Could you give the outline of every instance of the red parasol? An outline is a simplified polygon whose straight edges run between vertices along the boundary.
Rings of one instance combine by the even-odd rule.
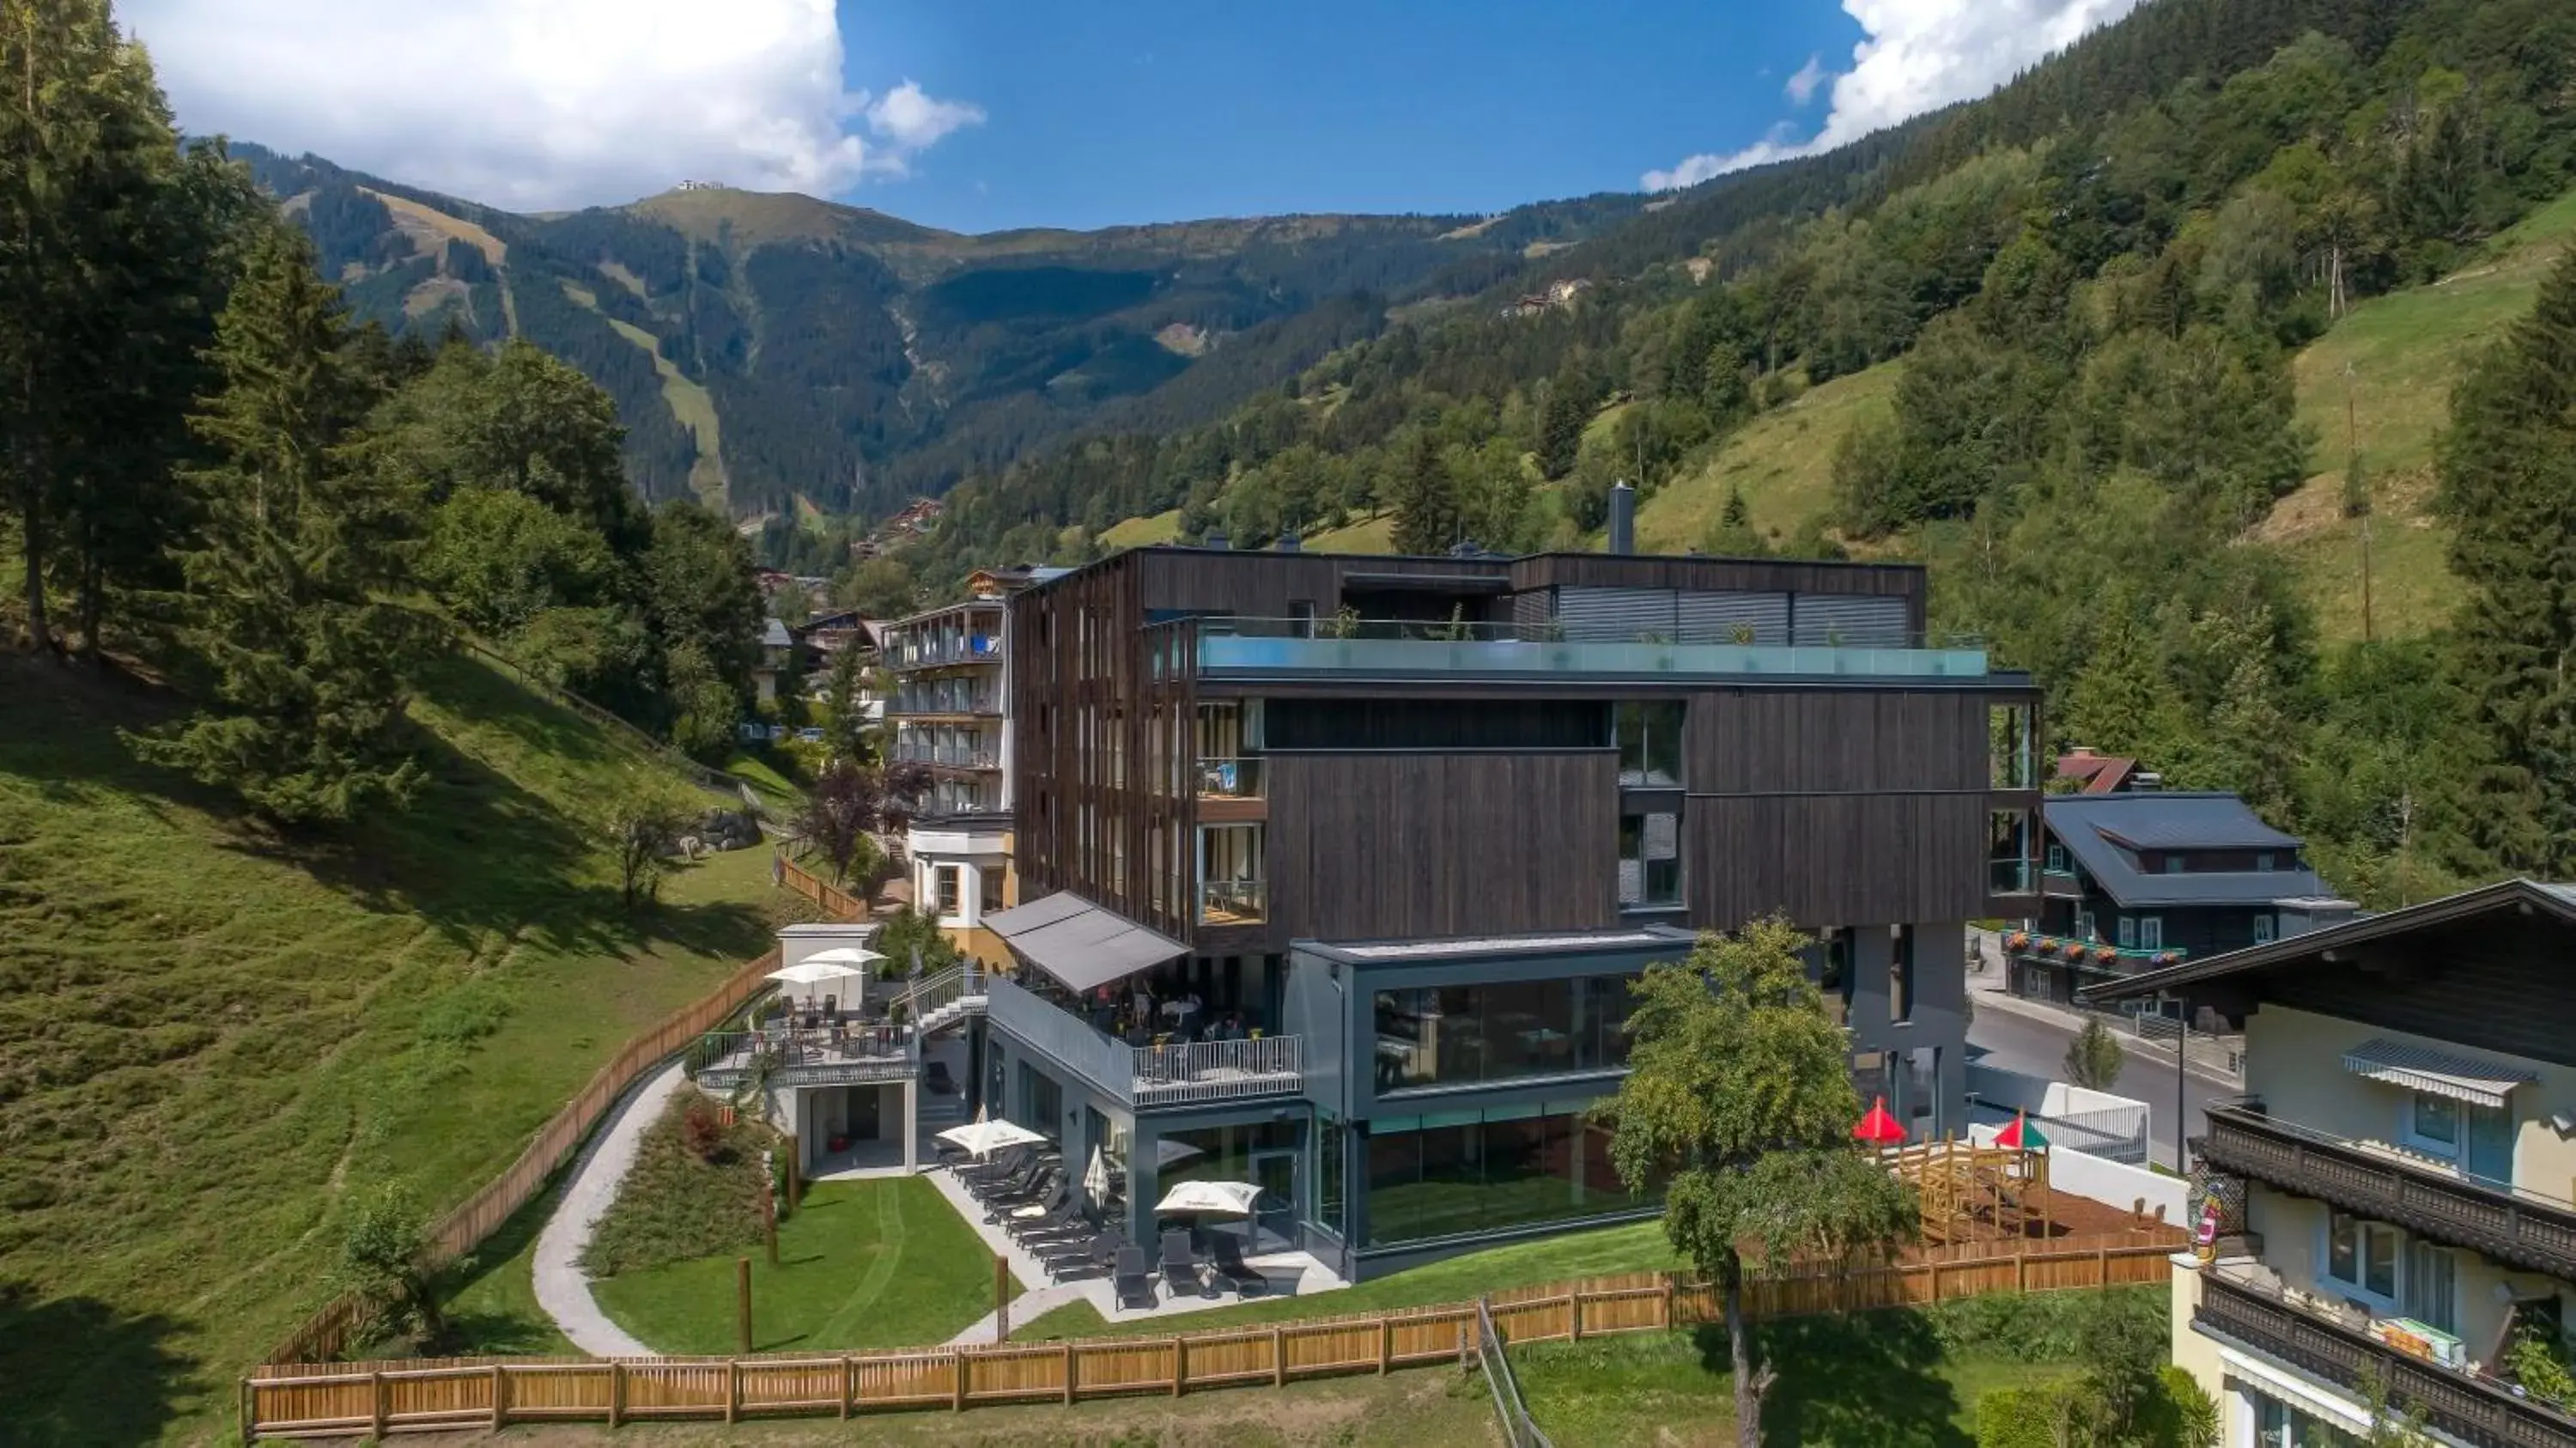
[[[2051,1144],[2038,1128],[2028,1125],[2025,1115],[2017,1113],[2015,1120],[1997,1134],[1994,1144],[2000,1148],[2016,1151],[2045,1151]]]
[[[1884,1096],[1876,1097],[1871,1109],[1853,1129],[1854,1137],[1869,1144],[1881,1146],[1899,1144],[1906,1140],[1907,1130],[1885,1109]]]

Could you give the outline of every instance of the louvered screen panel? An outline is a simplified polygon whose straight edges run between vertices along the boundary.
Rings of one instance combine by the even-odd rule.
[[[1677,629],[1675,593],[1664,590],[1567,587],[1558,589],[1558,619],[1568,639],[1610,642],[1635,642],[1647,637],[1670,641]]]
[[[1801,646],[1904,647],[1908,644],[1906,604],[1902,598],[1860,595],[1800,594],[1793,600],[1794,643]]]
[[[1786,594],[1746,592],[1690,592],[1679,595],[1680,642],[1691,644],[1742,644],[1777,646],[1789,643],[1789,600]],[[1750,627],[1750,638],[1738,638],[1740,627]]]

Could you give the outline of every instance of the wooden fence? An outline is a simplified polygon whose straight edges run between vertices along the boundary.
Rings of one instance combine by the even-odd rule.
[[[618,1099],[647,1071],[715,1028],[766,987],[780,957],[775,949],[739,968],[712,993],[672,1014],[652,1029],[629,1040],[560,1111],[547,1121],[507,1169],[439,1220],[429,1230],[431,1252],[438,1262],[452,1261],[474,1250],[541,1190]],[[349,1294],[331,1302],[304,1323],[270,1355],[269,1364],[307,1363],[340,1355],[371,1309],[365,1300]]]
[[[241,1384],[243,1439],[446,1430],[556,1421],[621,1423],[644,1420],[827,1416],[1014,1403],[1064,1403],[1120,1395],[1175,1396],[1209,1387],[1282,1386],[1293,1380],[1473,1361],[1478,1302],[1175,1335],[872,1353],[632,1360],[488,1359],[271,1366]],[[2009,1243],[1959,1244],[1884,1267],[1757,1279],[1746,1290],[1746,1312],[1757,1319],[1922,1304],[1980,1293],[2101,1288],[2168,1281],[2167,1257],[2185,1241],[2180,1229],[2163,1228],[2048,1244],[2045,1251],[2008,1252]],[[1500,1339],[1515,1344],[1684,1327],[1717,1320],[1723,1310],[1715,1289],[1666,1273],[1637,1273],[1495,1293],[1487,1302]]]
[[[839,920],[867,920],[872,914],[867,901],[852,893],[826,882],[782,856],[777,859],[777,877],[784,887],[813,902],[828,914]]]

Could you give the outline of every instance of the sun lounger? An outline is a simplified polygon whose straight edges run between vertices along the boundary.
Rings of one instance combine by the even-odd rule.
[[[1149,1278],[1148,1260],[1142,1249],[1134,1246],[1126,1246],[1119,1249],[1115,1263],[1114,1288],[1119,1306],[1123,1308],[1152,1308],[1158,1301]]]
[[[1269,1279],[1245,1262],[1240,1239],[1230,1232],[1216,1232],[1211,1235],[1211,1253],[1214,1273],[1218,1278],[1231,1283],[1239,1296],[1266,1295],[1270,1285]]]
[[[1184,1283],[1193,1295],[1209,1295],[1191,1247],[1189,1231],[1175,1230],[1162,1233],[1160,1269],[1167,1295],[1174,1297],[1181,1295]]]

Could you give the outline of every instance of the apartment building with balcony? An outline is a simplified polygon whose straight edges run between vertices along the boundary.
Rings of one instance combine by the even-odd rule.
[[[2576,1413],[2515,1383],[2508,1363],[2518,1335],[2561,1343],[2576,1294],[2576,981],[2564,964],[2576,948],[2576,889],[2513,881],[2101,986],[2091,996],[2111,1001],[2164,996],[2244,1022],[2248,1097],[2210,1110],[2198,1154],[2226,1211],[2211,1251],[2176,1259],[2173,1354],[2223,1405],[2226,1448],[2302,1448],[2368,1433],[2373,1395],[2445,1442],[2487,1448],[2572,1448]]]
[[[1695,933],[1781,912],[1818,937],[1813,967],[1853,1034],[1855,1073],[1926,1137],[1964,1129],[1964,922],[2031,911],[2036,894],[2037,691],[1972,647],[1927,647],[1919,567],[1596,554],[1415,559],[1153,547],[1097,562],[1012,598],[1015,858],[1023,905],[984,922],[1012,947],[1017,973],[993,988],[983,1084],[991,1108],[1059,1138],[1070,1158],[1100,1148],[1123,1174],[1134,1228],[1174,1176],[1228,1173],[1269,1187],[1262,1227],[1356,1276],[1476,1244],[1652,1209],[1615,1189],[1585,1110],[1624,1075],[1626,983],[1651,963],[1686,955]]]
[[[2338,901],[2303,856],[2303,840],[2268,825],[2235,793],[2137,789],[2135,773],[2123,791],[2053,796],[2043,822],[2040,902],[2036,916],[2002,937],[2013,994],[2061,1003],[2098,981],[2261,944],[2310,926],[2321,916],[2343,919],[2354,907]]]
[[[928,770],[930,788],[905,837],[917,908],[934,915],[961,949],[989,962],[1007,959],[1007,949],[983,925],[983,917],[1012,903],[1012,731],[1009,708],[1012,667],[1007,599],[1011,593],[1063,570],[1023,568],[980,570],[968,579],[966,600],[909,617],[884,628],[881,658],[893,681],[884,712],[893,733],[890,755]]]

